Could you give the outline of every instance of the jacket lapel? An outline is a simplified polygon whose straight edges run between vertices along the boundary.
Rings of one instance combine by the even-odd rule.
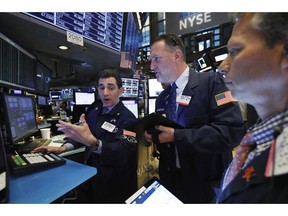
[[[266,162],[268,158],[270,148],[264,150],[259,156],[255,156],[255,159],[242,170],[235,178],[235,179],[231,181],[230,185],[227,186],[217,199],[217,202],[221,202],[220,203],[224,201],[234,194],[243,192],[243,191],[247,190],[248,187],[266,182],[269,178],[265,177]],[[265,161],[265,163],[262,162]]]

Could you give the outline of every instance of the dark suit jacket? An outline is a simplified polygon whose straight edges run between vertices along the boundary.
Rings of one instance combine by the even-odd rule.
[[[137,142],[135,138],[131,137],[123,136],[123,126],[136,120],[136,118],[132,112],[126,108],[121,101],[107,114],[102,114],[102,102],[96,103],[94,108],[87,114],[86,119],[88,125],[94,136],[102,141],[102,149],[101,154],[89,153],[88,148],[85,149],[84,158],[88,165],[91,165],[97,168],[97,173],[93,187],[96,188],[94,192],[98,195],[102,193],[102,197],[99,198],[99,202],[117,203],[124,203],[125,200],[137,190]],[[109,132],[101,127],[105,121],[110,123],[116,126],[113,132]],[[66,141],[73,144],[75,148],[83,145],[72,140]]]
[[[186,128],[184,129],[176,129],[174,136],[175,142],[168,144],[161,144],[157,145],[158,149],[160,153],[159,168],[160,179],[168,188],[171,183],[171,177],[176,168],[175,163],[175,144],[177,147],[180,163],[184,177],[184,185],[187,198],[186,202],[193,203],[210,203],[214,197],[213,184],[220,181],[223,173],[232,159],[232,151],[240,142],[244,134],[245,126],[237,102],[232,102],[219,106],[216,103],[215,96],[228,90],[225,85],[221,77],[216,73],[198,73],[191,69],[190,70],[189,80],[184,90],[182,95],[192,96],[190,102],[187,107],[179,104],[178,111],[177,122]],[[159,95],[156,101],[156,112],[165,113],[169,118],[170,114],[169,103],[170,100],[169,95],[171,87],[169,86]]]
[[[288,203],[288,189],[287,185],[288,179],[288,174],[281,175],[272,177],[265,177],[265,171],[269,153],[270,148],[268,148],[256,157],[241,171],[219,195],[217,199],[217,203]],[[253,172],[246,172],[250,169],[253,168]],[[246,176],[246,178],[243,177]]]

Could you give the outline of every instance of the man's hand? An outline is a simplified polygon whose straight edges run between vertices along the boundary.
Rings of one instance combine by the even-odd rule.
[[[82,114],[79,121],[80,123],[81,121],[82,125],[77,125],[65,122],[61,120],[59,120],[58,124],[55,125],[59,128],[57,129],[60,130],[65,133],[66,136],[72,139],[89,147],[91,144],[95,143],[97,139],[93,135],[91,132],[89,127],[85,120],[85,114]]]
[[[38,147],[33,150],[32,153],[41,152],[45,153],[47,152],[51,152],[56,154],[60,154],[66,151],[67,149],[67,147],[65,146],[58,147],[52,146],[40,146],[42,147]]]
[[[156,125],[155,128],[156,129],[160,131],[160,134],[158,135],[159,143],[169,143],[174,142],[174,128],[164,126],[160,125]],[[144,134],[144,136],[147,141],[149,142],[153,142],[151,134],[149,134],[145,129]]]

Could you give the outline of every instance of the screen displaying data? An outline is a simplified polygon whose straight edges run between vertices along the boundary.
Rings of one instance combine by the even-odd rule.
[[[124,91],[121,97],[128,98],[138,98],[139,83],[139,79],[131,78],[121,78],[122,82],[122,85],[124,89]]]
[[[132,111],[132,112],[135,116],[137,118],[139,117],[138,110],[138,100],[136,99],[134,100],[122,100],[123,104],[131,111]]]
[[[121,49],[122,34],[123,20],[123,12],[33,12],[29,13],[24,13],[35,18],[43,21],[50,24],[68,31],[78,34],[83,37],[118,51],[122,50]]]

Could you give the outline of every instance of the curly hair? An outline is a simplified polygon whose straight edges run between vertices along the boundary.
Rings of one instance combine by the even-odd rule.
[[[99,80],[101,78],[107,78],[114,77],[116,81],[116,83],[119,89],[120,88],[122,87],[122,80],[117,69],[106,69],[102,71],[101,71],[98,76],[96,80],[96,86],[98,86]]]

